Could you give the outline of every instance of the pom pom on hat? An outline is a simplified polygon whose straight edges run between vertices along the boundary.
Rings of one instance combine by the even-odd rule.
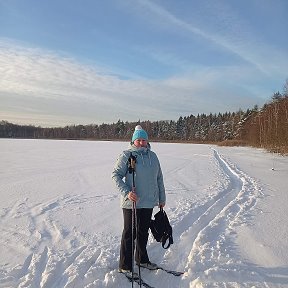
[[[135,128],[135,130],[132,137],[132,142],[133,142],[137,139],[144,139],[148,141],[148,135],[146,131],[139,125],[138,124]]]

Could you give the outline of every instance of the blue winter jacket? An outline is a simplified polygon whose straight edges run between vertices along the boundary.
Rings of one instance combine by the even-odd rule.
[[[166,199],[163,177],[160,163],[156,154],[150,150],[150,145],[146,148],[142,147],[138,148],[131,144],[129,149],[122,152],[115,165],[112,174],[112,178],[121,194],[121,208],[132,209],[132,203],[128,198],[128,193],[132,191],[133,181],[133,173],[129,173],[128,168],[128,161],[131,154],[136,157],[135,178],[135,190],[138,199],[136,203],[136,208],[152,208],[159,205],[161,203],[165,203]]]

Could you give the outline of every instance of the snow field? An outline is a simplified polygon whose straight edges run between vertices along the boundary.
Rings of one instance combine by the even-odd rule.
[[[2,164],[0,168],[0,233],[0,287],[66,287],[131,287],[126,278],[117,272],[119,250],[122,226],[122,213],[119,207],[119,195],[110,178],[112,168],[118,155],[127,147],[127,143],[117,142],[107,142],[0,139],[0,155]],[[281,180],[278,187],[273,181],[275,196],[288,180],[280,174],[287,172],[287,158],[276,159],[275,171],[262,168],[270,162],[270,155],[262,151],[249,148],[222,148],[206,145],[152,143],[152,148],[157,154],[162,165],[167,195],[167,204],[165,208],[173,228],[174,244],[166,251],[150,237],[148,251],[151,261],[170,269],[186,272],[182,277],[175,277],[160,270],[151,272],[142,269],[142,277],[151,285],[157,287],[288,287],[287,257],[276,254],[276,250],[284,251],[288,245],[287,241],[277,242],[277,235],[264,235],[257,224],[267,219],[276,223],[279,219],[266,215],[266,203],[270,185],[266,173],[272,173]],[[251,159],[260,166],[251,169],[248,164]],[[281,209],[285,204],[277,201],[271,204]],[[280,235],[286,235],[287,228],[283,227]],[[243,164],[245,156],[249,161]]]

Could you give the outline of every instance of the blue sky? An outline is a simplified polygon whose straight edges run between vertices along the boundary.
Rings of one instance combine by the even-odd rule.
[[[288,76],[288,40],[287,36],[288,20],[288,1],[284,0],[102,0],[51,0],[47,1],[31,0],[0,0],[0,119],[15,123],[48,126],[63,126],[73,124],[96,124],[116,122],[120,119],[126,121],[151,120],[176,120],[181,116],[202,113],[234,112],[242,109],[253,108],[256,104],[261,107],[277,91],[282,92],[283,86]]]

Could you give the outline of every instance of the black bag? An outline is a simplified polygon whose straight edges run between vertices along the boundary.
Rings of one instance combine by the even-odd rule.
[[[172,229],[171,224],[170,226],[169,220],[163,208],[159,208],[161,210],[154,215],[155,220],[151,220],[150,225],[150,229],[154,237],[157,242],[161,242],[164,249],[168,249],[173,242]],[[166,247],[165,246],[167,239],[168,243]]]

